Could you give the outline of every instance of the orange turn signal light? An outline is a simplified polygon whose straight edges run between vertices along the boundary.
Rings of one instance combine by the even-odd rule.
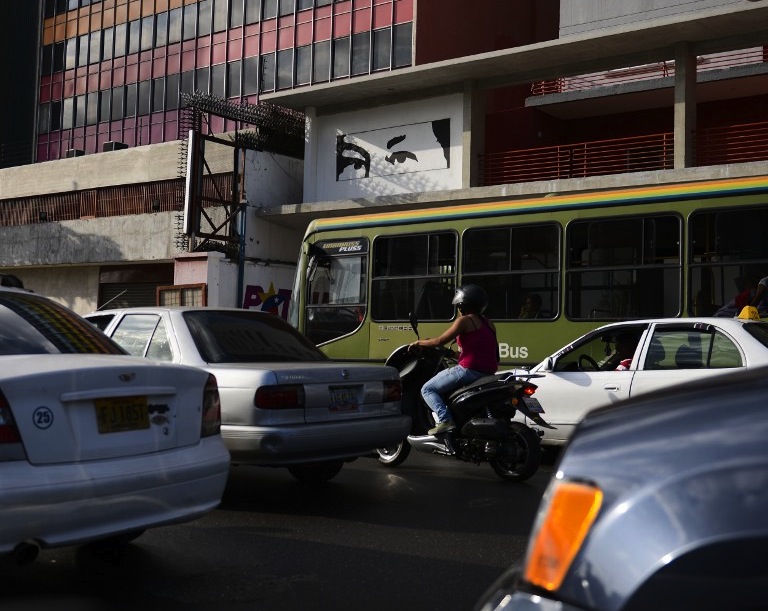
[[[579,550],[601,507],[603,496],[599,488],[586,484],[563,481],[555,481],[547,504],[539,518],[526,561],[525,574],[526,581],[550,591],[555,590],[560,586],[568,569]]]

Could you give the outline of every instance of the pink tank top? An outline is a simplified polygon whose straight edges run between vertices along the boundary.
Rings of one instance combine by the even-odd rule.
[[[480,327],[472,332],[460,334],[456,340],[461,352],[457,363],[465,368],[488,374],[494,374],[498,368],[497,356],[498,350],[496,337],[487,322],[483,320]]]

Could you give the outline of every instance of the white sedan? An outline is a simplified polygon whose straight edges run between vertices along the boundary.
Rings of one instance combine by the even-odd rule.
[[[229,455],[220,435],[220,404],[216,379],[207,372],[191,367],[155,363],[129,355],[76,314],[49,299],[24,290],[1,288],[0,293],[0,543],[0,554],[22,564],[35,558],[40,548],[78,544],[98,540],[125,542],[135,538],[148,528],[195,519],[219,505],[229,473]]]
[[[557,446],[565,444],[575,426],[587,412],[594,408],[618,402],[623,399],[683,382],[707,378],[736,370],[768,365],[768,322],[733,318],[670,318],[666,319],[638,320],[608,324],[584,335],[547,358],[527,372],[520,370],[520,374],[530,373],[536,376],[531,380],[538,386],[535,395],[545,411],[544,418],[555,428],[544,430],[542,445]],[[635,347],[623,356],[617,347],[626,342]]]
[[[403,440],[410,431],[411,419],[401,411],[401,382],[396,368],[376,364],[331,361],[308,339],[275,314],[236,308],[192,307],[136,307],[100,311],[86,315],[86,319],[101,329],[131,354],[204,368],[216,376],[221,394],[222,416],[222,438],[230,451],[233,463],[285,467],[300,481],[319,482],[329,480],[340,471],[345,461],[372,454],[375,448],[388,446]]]

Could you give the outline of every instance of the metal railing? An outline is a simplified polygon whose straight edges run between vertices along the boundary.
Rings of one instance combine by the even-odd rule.
[[[535,96],[596,89],[641,81],[675,76],[675,64],[674,59],[637,66],[634,66],[596,73],[534,82],[531,86],[531,93]],[[768,46],[762,46],[738,51],[697,57],[697,72],[702,72],[765,63],[768,59]]]

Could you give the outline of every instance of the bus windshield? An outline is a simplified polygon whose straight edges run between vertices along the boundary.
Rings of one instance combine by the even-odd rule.
[[[313,246],[306,285],[302,288],[306,290],[307,315],[305,333],[315,344],[321,344],[343,336],[352,332],[360,326],[366,314],[367,258],[367,240],[360,239],[341,242],[322,242]]]

